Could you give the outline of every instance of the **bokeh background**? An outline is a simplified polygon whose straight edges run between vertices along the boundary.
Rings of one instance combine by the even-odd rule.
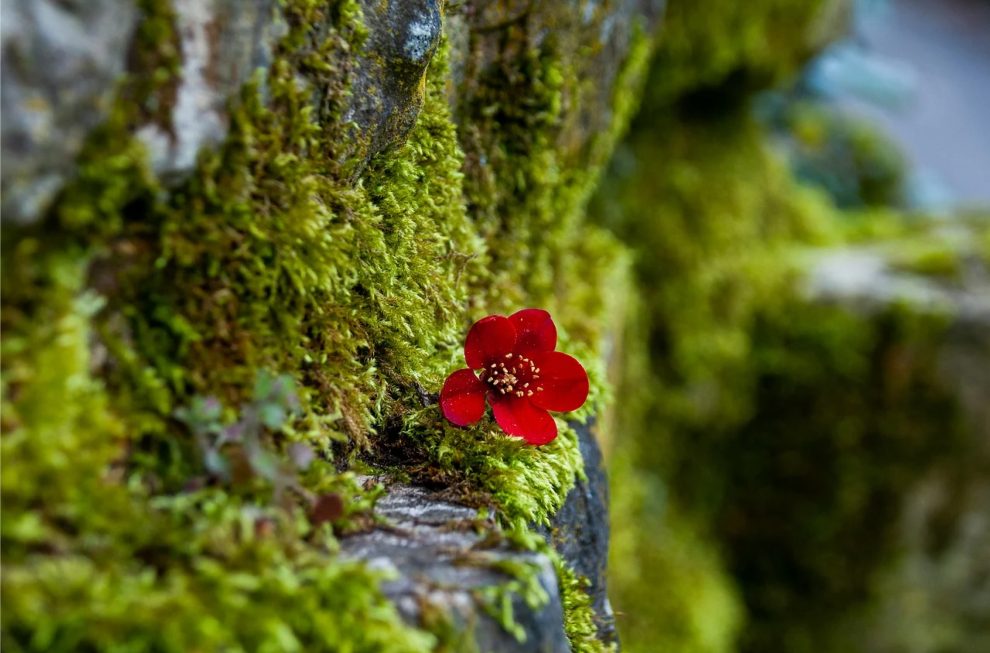
[[[990,126],[990,3],[977,0],[864,0],[848,3],[775,0],[751,3],[671,0],[641,107],[591,206],[594,217],[636,251],[634,273],[640,289],[620,358],[621,378],[608,448],[613,492],[611,591],[625,650],[637,652],[973,652],[990,650],[990,284]]]

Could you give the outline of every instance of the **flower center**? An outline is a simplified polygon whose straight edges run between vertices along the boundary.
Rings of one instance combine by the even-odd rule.
[[[518,397],[532,397],[535,393],[543,391],[542,383],[540,379],[540,370],[530,358],[510,353],[505,355],[504,360],[491,364],[481,372],[480,378],[494,391],[501,395],[514,395]]]

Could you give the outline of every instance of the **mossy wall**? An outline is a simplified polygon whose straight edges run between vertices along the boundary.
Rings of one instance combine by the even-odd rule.
[[[473,319],[530,305],[550,308],[560,329],[561,347],[584,360],[593,378],[592,398],[576,419],[600,413],[605,394],[603,354],[614,296],[602,290],[626,275],[622,249],[608,233],[584,222],[584,207],[599,170],[627,119],[651,42],[643,31],[614,89],[615,114],[579,169],[567,168],[559,135],[568,115],[561,101],[576,83],[564,75],[567,52],[550,41],[526,51],[510,79],[479,78],[475,106],[458,106],[460,127],[451,119],[447,44],[442,45],[422,83],[424,107],[411,133],[362,167],[354,155],[352,127],[341,117],[356,71],[351,62],[368,37],[357,2],[285,1],[279,10],[288,26],[269,67],[232,103],[230,134],[220,149],[202,152],[192,175],[176,187],[156,178],[133,131],[168,106],[180,63],[173,8],[167,0],[145,0],[129,77],[121,80],[113,116],[88,140],[77,175],[38,226],[5,228],[3,247],[3,645],[11,651],[142,650],[278,650],[422,651],[450,646],[444,624],[405,625],[379,591],[377,573],[335,557],[336,537],[366,520],[375,494],[356,485],[352,470],[374,468],[401,478],[451,486],[463,501],[494,508],[518,541],[540,547],[528,530],[556,512],[582,466],[575,433],[564,426],[555,443],[537,450],[501,435],[489,420],[468,431],[443,423],[431,396],[460,361],[464,334]],[[574,650],[600,650],[581,581],[560,563],[566,619]],[[260,451],[232,444],[205,451],[202,440],[240,423],[256,428]],[[312,498],[330,493],[343,498],[343,512],[329,522],[310,519]],[[260,371],[283,375],[289,394],[273,405],[256,383]],[[307,471],[294,471],[289,452],[301,442],[319,454]],[[482,172],[465,165],[464,148],[492,159]],[[313,110],[314,89],[320,89],[320,112]]]

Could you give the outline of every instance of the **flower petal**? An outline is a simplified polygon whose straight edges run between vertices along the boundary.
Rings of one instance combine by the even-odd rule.
[[[524,438],[529,444],[542,445],[550,442],[557,437],[557,426],[552,416],[546,410],[533,405],[529,398],[507,397],[490,397],[495,420],[504,432],[510,435]]]
[[[549,352],[555,350],[557,339],[557,332],[556,327],[550,315],[546,310],[530,308],[518,311],[509,317],[516,330],[517,338],[514,350],[522,355],[531,356],[538,352]]]
[[[457,426],[468,426],[480,420],[484,413],[485,407],[485,396],[486,386],[475,374],[472,370],[465,368],[454,372],[446,379],[440,393],[440,403],[444,417]]]
[[[548,352],[532,357],[539,371],[540,383],[543,389],[532,397],[533,404],[548,410],[563,412],[575,410],[581,406],[587,398],[589,390],[589,382],[587,374],[581,363],[571,356],[560,352]]]
[[[511,352],[516,340],[516,330],[508,318],[498,315],[493,315],[480,320],[471,327],[466,339],[464,353],[468,366],[473,369],[480,369]]]

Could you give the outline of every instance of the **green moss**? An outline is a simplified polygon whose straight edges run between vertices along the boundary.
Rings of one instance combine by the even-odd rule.
[[[398,152],[371,163],[359,186],[346,181],[337,158],[345,126],[314,121],[307,91],[299,87],[294,76],[301,70],[322,87],[346,89],[346,73],[333,67],[360,32],[347,26],[318,41],[310,41],[303,26],[325,22],[321,9],[301,8],[288,14],[297,31],[289,36],[266,81],[270,102],[261,106],[259,95],[250,88],[233,116],[230,140],[221,151],[202,156],[197,176],[163,202],[153,204],[124,238],[133,238],[142,258],[134,261],[113,300],[130,319],[129,330],[138,351],[173,395],[207,391],[236,403],[248,388],[257,367],[288,371],[303,385],[304,429],[324,452],[336,438],[363,444],[387,396],[382,384],[407,387],[438,367],[437,351],[454,339],[464,290],[454,282],[477,251],[458,190],[460,160],[451,128],[436,92],[409,140]],[[150,243],[141,236],[150,228],[155,230]]]
[[[909,483],[937,463],[937,453],[959,446],[959,424],[952,399],[935,379],[934,356],[943,333],[941,319],[896,312],[872,321],[837,308],[820,308],[802,299],[792,280],[802,258],[796,254],[810,244],[835,243],[844,221],[822,198],[796,186],[781,163],[768,156],[755,126],[739,116],[699,125],[681,122],[639,135],[630,147],[639,168],[620,158],[597,206],[605,222],[639,249],[636,270],[642,294],[626,355],[631,362],[620,390],[628,408],[620,422],[613,469],[616,522],[636,524],[635,530],[616,529],[613,576],[616,610],[633,615],[619,623],[628,650],[652,650],[660,640],[679,650],[728,651],[738,631],[744,650],[848,650],[846,640],[829,638],[836,626],[871,599],[872,579],[892,553],[898,502]],[[748,615],[740,630],[740,598]]]
[[[717,527],[733,548],[733,569],[742,584],[753,621],[744,640],[748,650],[760,650],[771,641],[783,641],[793,651],[848,650],[849,642],[833,627],[870,601],[873,581],[895,552],[897,518],[905,492],[913,482],[964,446],[963,426],[952,396],[938,381],[936,356],[947,324],[944,317],[916,313],[916,309],[894,307],[870,321],[835,308],[794,304],[766,308],[754,332],[758,395],[753,416],[718,453],[727,460],[725,484],[738,499],[731,508],[718,510]],[[800,588],[817,587],[812,598]],[[748,454],[738,455],[743,441]]]
[[[929,244],[925,246],[917,247],[912,251],[902,251],[893,262],[894,268],[931,277],[936,277],[951,281],[959,279],[962,273],[962,262],[957,252],[943,244],[941,246]]]
[[[615,308],[625,297],[614,289],[627,287],[628,259],[613,235],[585,221],[586,204],[604,163],[635,109],[652,43],[638,30],[631,52],[614,88],[614,117],[609,130],[593,138],[589,166],[575,170],[566,165],[564,148],[556,139],[566,119],[561,98],[573,82],[563,71],[564,57],[553,40],[521,54],[515,71],[496,66],[479,77],[477,95],[457,109],[462,125],[457,135],[466,152],[463,196],[476,233],[482,240],[480,255],[465,272],[470,313],[475,319],[492,312],[510,312],[522,305],[543,306],[552,312],[561,337],[558,347],[585,362],[592,380],[591,398],[582,409],[567,417],[582,421],[602,411],[607,395],[604,362],[607,341],[618,327]],[[582,466],[576,433],[559,419],[560,436],[550,445],[535,449],[501,434],[489,418],[470,430],[455,428],[443,422],[434,406],[414,410],[408,397],[394,406],[402,421],[376,439],[371,459],[413,477],[462,489],[464,499],[484,505],[494,501],[506,526],[514,528],[547,523],[562,504]],[[462,365],[461,345],[464,323],[446,351],[446,361],[434,373],[415,379],[425,387],[438,387],[448,372]],[[426,114],[434,96],[428,94]]]
[[[378,577],[353,563],[327,562],[335,544],[329,531],[314,533],[302,517],[215,490],[152,498],[144,485],[125,480],[120,447],[126,433],[103,384],[93,376],[90,320],[100,307],[100,299],[82,288],[86,257],[41,258],[32,240],[21,241],[18,253],[33,263],[42,314],[34,314],[33,328],[5,334],[3,345],[4,370],[2,512],[4,649],[14,651],[143,650],[184,651],[204,646],[229,650],[332,650],[345,638],[358,650],[423,651],[432,649],[433,638],[407,628],[377,589]],[[256,528],[262,519],[274,525],[269,536]],[[20,327],[18,317],[5,309],[4,319]]]
[[[496,176],[480,180],[460,149],[470,139],[452,123],[446,96],[446,45],[437,54],[425,79],[423,112],[406,140],[363,165],[352,128],[341,120],[354,70],[348,63],[367,37],[357,2],[286,1],[281,8],[290,29],[274,50],[274,63],[230,105],[230,135],[220,149],[201,153],[194,173],[178,186],[166,187],[154,176],[134,129],[151,121],[166,130],[180,63],[171,3],[148,0],[131,55],[137,73],[122,81],[110,120],[89,138],[78,171],[43,225],[5,233],[3,265],[4,645],[12,650],[326,650],[346,643],[353,650],[413,651],[452,644],[443,618],[423,622],[443,640],[403,625],[377,588],[380,576],[336,558],[332,532],[310,527],[299,505],[281,505],[269,483],[192,489],[202,479],[203,457],[175,411],[201,396],[217,396],[232,422],[249,402],[258,369],[288,374],[300,391],[300,417],[263,435],[272,452],[301,441],[320,451],[321,461],[298,479],[308,492],[350,492],[350,478],[337,470],[359,460],[385,466],[399,476],[452,483],[468,500],[496,506],[504,523],[521,532],[555,514],[582,467],[576,436],[564,423],[554,444],[537,450],[500,434],[488,419],[472,430],[453,429],[419,399],[461,363],[462,338],[473,318],[532,304],[550,308],[561,327],[561,348],[588,362],[593,381],[592,399],[577,419],[599,412],[606,396],[602,358],[616,296],[605,289],[626,274],[623,250],[611,234],[583,222],[584,207],[599,170],[633,107],[650,46],[642,34],[617,89],[614,125],[595,140],[590,169],[570,170],[555,139],[563,123],[564,57],[552,48],[528,53],[507,88],[500,79],[480,79],[486,93],[499,94],[508,113],[480,123]],[[588,651],[594,635],[579,582],[561,566],[569,632]],[[504,100],[517,90],[532,102],[517,110]],[[312,107],[311,86],[326,90],[319,113]]]
[[[5,565],[3,583],[6,617],[3,648],[16,651],[141,650],[182,651],[204,647],[235,651],[336,650],[343,641],[357,651],[430,651],[436,641],[429,635],[407,627],[377,588],[380,578],[356,563],[328,563],[324,549],[300,542],[304,522],[233,500],[224,493],[208,491],[154,501],[154,513],[137,506],[115,530],[116,541],[106,541],[107,531],[86,531],[81,544],[60,550],[58,557],[35,551],[14,567]],[[269,517],[275,525],[273,535],[262,534],[255,526],[260,517]]]
[[[558,555],[551,555],[559,580],[559,587],[564,614],[564,628],[573,653],[615,653],[617,646],[605,645],[598,637],[598,628],[591,598],[587,591],[588,580],[572,571]]]
[[[787,283],[791,243],[826,243],[835,240],[838,229],[829,222],[831,208],[819,194],[796,186],[782,163],[769,154],[760,140],[761,130],[743,114],[733,113],[718,120],[700,123],[655,121],[653,128],[640,130],[636,139],[618,153],[611,177],[605,181],[594,208],[602,221],[630,244],[637,244],[636,272],[641,290],[636,313],[654,327],[648,338],[659,355],[643,373],[664,384],[665,392],[647,398],[658,423],[732,423],[747,412],[746,400],[734,390],[748,378],[748,330],[755,308]],[[668,454],[652,444],[643,455],[662,458]],[[644,214],[663,219],[643,219]]]
[[[902,155],[893,143],[868,122],[846,116],[836,110],[805,101],[799,101],[784,109],[782,132],[786,133],[792,144],[791,163],[799,179],[824,189],[838,207],[845,209],[868,207],[895,207],[903,205],[905,195],[903,184],[906,164]]]
[[[618,611],[617,621],[624,650],[633,651],[669,650],[690,653],[716,653],[732,651],[743,623],[744,611],[738,592],[725,568],[725,562],[703,527],[692,525],[672,504],[669,491],[654,474],[645,474],[626,447],[627,442],[621,440],[610,467],[614,478],[626,480],[613,485],[613,524],[610,554],[610,578],[612,601]]]
[[[356,564],[336,561],[330,531],[313,533],[300,514],[268,506],[263,495],[242,497],[220,490],[174,494],[199,468],[187,435],[171,418],[171,410],[196,393],[217,394],[231,407],[248,398],[256,368],[284,369],[304,383],[305,414],[294,435],[322,448],[344,432],[360,443],[384,397],[383,379],[409,384],[430,365],[439,340],[458,337],[463,290],[456,283],[474,246],[459,191],[460,162],[453,131],[437,93],[401,154],[372,164],[361,186],[346,184],[333,157],[342,127],[313,121],[307,93],[295,84],[299,71],[344,94],[347,79],[332,63],[360,40],[360,30],[345,21],[356,9],[336,8],[343,21],[324,38],[310,34],[309,25],[327,23],[321,5],[300,3],[285,7],[292,28],[267,79],[270,104],[263,107],[253,87],[234,110],[230,140],[219,152],[203,155],[192,179],[168,194],[159,188],[136,141],[127,133],[141,116],[125,110],[136,91],[151,96],[158,90],[123,83],[120,108],[86,146],[77,180],[65,190],[44,231],[17,233],[4,260],[4,645],[12,650],[296,650],[330,650],[347,641],[352,650],[429,651],[436,640],[405,625],[377,588],[379,578]],[[152,49],[170,44],[166,22],[147,18],[140,33],[162,40],[138,45]],[[316,492],[334,484],[338,472],[326,463],[305,482]],[[272,537],[255,533],[262,517],[277,525]]]
[[[651,107],[668,107],[677,100],[706,101],[703,91],[718,89],[719,94],[736,97],[770,85],[795,72],[801,64],[823,45],[835,28],[832,23],[841,21],[840,3],[826,1],[772,0],[743,4],[720,0],[705,0],[696,2],[676,1],[668,3],[654,66],[661,74],[655,77],[647,93]]]
[[[56,525],[63,520],[89,530],[111,529],[132,506],[125,489],[104,482],[124,434],[120,421],[113,413],[103,385],[91,375],[89,318],[99,309],[100,301],[94,294],[79,292],[85,257],[63,257],[38,260],[37,243],[23,240],[17,252],[34,259],[38,292],[43,293],[43,311],[33,328],[17,332],[6,327],[3,343],[3,460],[3,532],[5,561],[19,558],[31,547],[55,545],[66,537]],[[4,320],[17,325],[19,309],[9,305],[4,312]],[[85,501],[98,496],[102,510],[89,512]]]
[[[678,650],[731,651],[740,626],[742,610],[717,546],[710,542],[705,520],[692,519],[696,490],[723,471],[700,464],[689,445],[693,437],[716,443],[752,411],[750,384],[753,379],[751,330],[761,305],[787,288],[793,254],[787,253],[792,242],[829,242],[835,229],[828,224],[829,207],[819,195],[796,187],[782,162],[775,160],[760,142],[760,130],[743,115],[734,112],[720,120],[701,123],[656,121],[620,151],[593,207],[601,220],[637,250],[634,266],[640,291],[636,304],[627,309],[633,320],[623,346],[624,377],[617,393],[625,399],[617,419],[612,476],[624,480],[613,485],[614,524],[613,596],[619,617],[620,634],[627,650],[653,650],[658,641]],[[681,474],[691,482],[689,508],[683,508]],[[661,498],[672,495],[670,508]]]

